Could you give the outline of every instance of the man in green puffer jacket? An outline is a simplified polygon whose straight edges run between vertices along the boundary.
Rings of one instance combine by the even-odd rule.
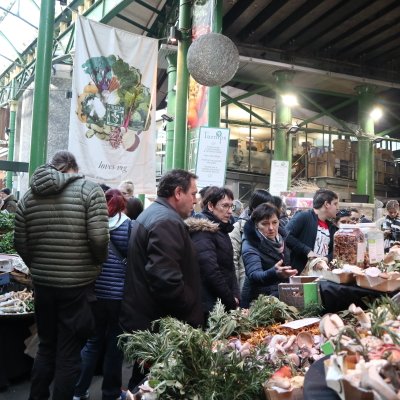
[[[78,166],[74,156],[66,151],[60,151],[54,155],[50,163],[37,168],[30,180],[30,188],[19,203],[16,215],[14,243],[16,249],[30,269],[34,286],[35,311],[39,340],[39,347],[32,371],[30,400],[49,399],[49,385],[54,379],[53,400],[72,400],[75,385],[80,373],[80,350],[92,332],[94,325],[90,302],[95,299],[93,291],[95,281],[100,272],[102,263],[106,260],[109,240],[107,204],[103,192],[99,185],[84,179],[84,175],[78,174]]]

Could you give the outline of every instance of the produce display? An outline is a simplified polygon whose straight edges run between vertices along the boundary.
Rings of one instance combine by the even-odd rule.
[[[356,397],[365,398],[365,391],[371,392],[371,398],[386,400],[400,399],[400,305],[387,297],[383,297],[371,304],[369,310],[365,312],[354,304],[349,307],[349,312],[353,314],[355,318],[351,323],[345,322],[337,315],[325,315],[321,321],[321,331],[324,335],[325,339],[330,341],[335,349],[335,353],[325,362],[327,381],[328,386],[340,393],[347,400],[351,400]]]
[[[16,252],[13,245],[14,232],[14,228],[15,214],[2,212],[0,214],[0,253],[6,253],[10,254]]]
[[[15,292],[15,291],[8,292],[0,296],[0,315],[23,314],[33,312],[33,293],[25,288],[24,290]]]
[[[239,309],[226,312],[221,303],[217,303],[210,316],[207,330],[195,329],[173,318],[166,318],[156,322],[158,328],[157,332],[143,331],[120,335],[120,344],[127,359],[131,361],[140,360],[141,365],[150,365],[150,372],[147,384],[142,388],[143,392],[152,393],[152,398],[169,399],[213,399],[217,400],[236,399],[265,399],[265,393],[274,388],[290,391],[297,387],[302,387],[305,372],[312,361],[320,357],[318,322],[304,327],[298,330],[281,325],[282,323],[299,319],[304,316],[298,310],[283,303],[274,297],[259,296],[247,311]]]

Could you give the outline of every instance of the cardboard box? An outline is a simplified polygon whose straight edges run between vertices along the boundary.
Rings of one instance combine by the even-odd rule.
[[[351,159],[351,153],[348,149],[348,151],[335,151],[335,158],[338,159],[345,161],[350,161]]]
[[[386,279],[379,277],[374,278],[368,277],[364,275],[356,275],[356,282],[358,286],[369,289],[382,292],[392,292],[400,289],[400,279]]]
[[[273,389],[268,388],[264,385],[264,390],[265,396],[267,400],[303,400],[304,396],[303,395],[303,388],[294,388],[293,390],[289,391],[281,391],[279,392]]]
[[[333,271],[326,270],[322,270],[321,273],[322,277],[327,280],[332,282],[344,284],[350,283],[354,283],[356,279],[353,273],[345,272],[341,272],[340,274],[334,273],[331,272]]]
[[[297,308],[304,308],[307,304],[320,303],[319,292],[319,287],[317,282],[310,282],[308,283],[282,283],[278,285],[279,299],[289,305],[293,306]]]
[[[333,148],[335,152],[338,151],[350,151],[351,147],[351,141],[346,139],[337,139],[332,142],[333,144]]]

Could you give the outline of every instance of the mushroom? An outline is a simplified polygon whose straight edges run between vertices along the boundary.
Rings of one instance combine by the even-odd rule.
[[[353,302],[349,307],[348,309],[357,319],[363,329],[370,329],[371,327],[371,323],[370,319],[367,315],[362,309],[361,307],[357,307]]]
[[[301,349],[306,347],[311,349],[313,347],[314,343],[314,339],[313,335],[308,332],[302,332],[298,334],[296,339],[298,347]]]
[[[320,331],[328,340],[329,338],[337,336],[341,328],[344,327],[344,324],[340,317],[336,314],[325,314],[321,320],[319,325]]]

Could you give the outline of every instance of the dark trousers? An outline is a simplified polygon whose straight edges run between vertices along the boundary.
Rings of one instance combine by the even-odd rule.
[[[80,373],[80,352],[88,337],[94,333],[94,320],[91,308],[91,300],[95,300],[92,285],[78,288],[59,288],[34,285],[35,313],[39,339],[38,351],[32,370],[30,400],[48,400],[50,395],[49,386],[54,379],[52,400],[71,400],[74,394],[74,389]]]
[[[82,363],[82,368],[80,377],[75,390],[75,396],[79,397],[84,395],[89,388],[93,377],[100,352],[105,348],[103,367],[102,400],[113,400],[119,397],[121,392],[123,353],[118,347],[118,335],[123,333],[119,325],[119,317],[121,301],[115,300],[98,299],[93,308],[96,325],[96,334],[88,340],[81,353]]]

